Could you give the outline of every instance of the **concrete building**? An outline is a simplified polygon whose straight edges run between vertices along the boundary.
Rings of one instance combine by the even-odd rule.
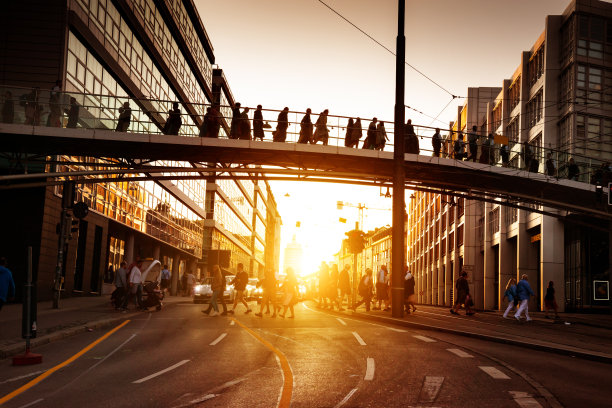
[[[595,220],[544,208],[558,215],[554,217],[497,203],[487,203],[453,198],[445,195],[416,192],[409,204],[408,264],[415,271],[420,302],[447,306],[452,304],[454,283],[462,270],[467,271],[476,306],[485,309],[500,309],[505,286],[509,278],[527,274],[536,296],[529,307],[542,310],[548,281],[555,282],[556,298],[561,310],[610,311],[609,289],[610,281],[610,227]],[[481,137],[491,133],[503,136],[509,145],[511,163],[526,169],[521,145],[515,143],[527,143],[542,166],[545,149],[552,149],[558,177],[566,177],[568,157],[573,157],[581,169],[579,180],[588,183],[593,175],[587,162],[609,162],[612,158],[612,50],[612,4],[595,0],[576,0],[571,2],[561,16],[547,16],[544,30],[531,49],[520,54],[520,63],[510,79],[503,80],[501,88],[469,88],[465,104],[458,109],[457,119],[450,126],[450,136],[455,139],[456,132],[467,132],[476,126]]]
[[[62,98],[76,97],[80,108],[78,127],[114,129],[119,114],[118,109],[125,101],[133,107],[130,132],[161,133],[171,104],[177,100],[183,113],[180,135],[197,137],[206,106],[217,105],[225,118],[234,98],[222,70],[215,66],[213,47],[192,0],[24,0],[3,5],[0,33],[4,43],[0,50],[0,86],[2,95],[10,88],[15,99],[32,91],[42,101],[51,100],[51,90],[59,79]],[[105,270],[118,268],[120,260],[132,261],[137,257],[158,259],[171,268],[175,290],[179,276],[188,270],[200,275],[206,274],[211,259],[233,272],[238,261],[243,263],[251,275],[260,274],[267,262],[273,267],[278,265],[280,219],[269,184],[253,179],[209,179],[86,183],[76,185],[76,200],[86,202],[91,212],[78,226],[78,232],[66,248],[63,272],[65,293],[100,293]],[[19,288],[24,282],[27,246],[32,246],[34,254],[34,275],[37,279],[39,300],[51,297],[58,247],[56,230],[61,208],[61,188],[52,185],[11,192],[12,200],[0,203],[3,225],[16,234],[0,238],[2,254],[8,257]],[[93,164],[108,163],[104,158],[79,158],[62,156],[48,158],[50,165],[28,171],[66,171],[91,169]],[[4,173],[20,171],[7,160],[2,160],[0,170]],[[166,162],[158,164],[175,167],[198,167],[197,163]],[[15,123],[27,121],[23,108],[16,106]],[[41,103],[40,125],[51,113]],[[224,120],[219,137],[227,137],[228,123]]]

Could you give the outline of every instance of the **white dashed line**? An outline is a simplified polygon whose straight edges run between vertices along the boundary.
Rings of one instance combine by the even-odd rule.
[[[0,382],[0,385],[3,384],[10,382],[18,381],[19,380],[37,375],[43,373],[48,370],[39,370],[41,371],[37,371],[27,374],[12,378],[5,380]]]
[[[45,399],[41,398],[39,399],[38,399],[25,405],[20,406],[19,408],[25,408],[30,407],[38,403],[43,401]]]
[[[520,407],[525,408],[543,408],[535,399],[531,397],[531,395],[525,392],[515,391],[509,391],[514,400]]]
[[[338,321],[339,322],[344,326],[347,326],[347,323],[343,320],[340,318],[336,318]]]
[[[358,389],[359,388],[353,388],[344,398],[344,399],[339,402],[334,408],[338,408],[344,405],[352,396]]]
[[[362,338],[360,337],[358,333],[353,331],[352,333],[356,339],[359,343],[360,345],[365,346],[366,346],[366,344]]]
[[[367,357],[367,364],[366,373],[364,377],[365,382],[366,381],[372,381],[374,377],[375,367],[375,363],[373,358],[371,358]]]
[[[439,392],[444,381],[444,377],[426,376],[423,384],[419,398],[419,402],[434,402]]]
[[[413,335],[413,337],[425,342],[432,343],[437,341],[428,337],[417,335]]]
[[[182,361],[172,366],[153,374],[135,381],[132,382],[136,384],[142,383],[165,373],[173,370],[190,361],[191,360],[182,360]]]
[[[219,337],[209,344],[211,346],[215,346],[217,344],[227,336],[227,333],[224,333],[219,336]]]
[[[391,327],[387,327],[387,329],[392,331],[399,332],[406,332],[406,330],[393,328]]]
[[[465,358],[473,358],[473,356],[467,353],[462,350],[458,349],[448,349],[446,350],[460,357]]]
[[[498,369],[494,367],[490,366],[480,366],[478,367],[490,376],[495,379],[510,379],[510,377],[509,377]]]

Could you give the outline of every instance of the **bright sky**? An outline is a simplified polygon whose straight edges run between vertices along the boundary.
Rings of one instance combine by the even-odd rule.
[[[395,57],[336,15],[318,0],[194,0],[214,48],[216,62],[223,70],[235,97],[244,107],[262,104],[264,108],[281,109],[286,105],[292,110],[303,111],[310,106],[315,114],[327,108],[331,114],[393,120],[395,77]],[[544,29],[546,15],[561,14],[570,2],[564,0],[406,0],[406,53],[408,62],[454,95],[465,95],[468,87],[501,86],[503,79],[509,79],[520,63],[521,52],[530,49]],[[391,208],[391,199],[380,198],[378,188],[308,183],[272,182],[283,221],[281,253],[294,234],[304,247],[305,271],[313,270],[324,260],[329,261],[338,250],[345,231],[353,228],[358,214],[358,209],[347,207],[341,211],[336,210],[336,202],[364,203],[371,208]],[[388,48],[395,51],[397,28],[397,0],[323,0],[330,6]],[[432,125],[432,117],[440,116],[434,123],[444,129],[456,116],[461,99],[456,100],[440,113],[451,100],[450,95],[407,66],[405,103],[431,117],[406,109],[406,118],[412,118],[414,124]],[[364,210],[365,230],[391,223],[391,211]],[[339,224],[338,217],[348,218],[348,224]],[[301,222],[301,228],[294,227],[296,220]]]

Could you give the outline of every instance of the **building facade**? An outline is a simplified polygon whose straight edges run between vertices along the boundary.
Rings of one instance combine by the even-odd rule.
[[[500,202],[487,203],[453,198],[447,195],[416,192],[409,204],[408,263],[416,273],[420,302],[447,306],[452,304],[454,283],[461,271],[467,271],[477,307],[488,309],[500,309],[506,284],[509,279],[527,275],[536,295],[530,307],[542,310],[548,282],[553,281],[561,311],[610,311],[609,289],[610,281],[610,226],[594,220],[547,208],[518,209]],[[450,142],[460,132],[470,132],[475,125],[481,138],[490,133],[503,137],[495,140],[508,144],[511,164],[529,171],[521,143],[527,144],[540,163],[539,171],[543,172],[544,155],[550,152],[556,169],[553,177],[567,177],[568,158],[572,157],[581,169],[577,180],[588,183],[594,179],[588,163],[607,163],[612,159],[612,4],[595,0],[576,0],[571,2],[561,16],[547,16],[544,30],[531,49],[522,53],[519,65],[510,79],[503,80],[501,88],[469,88],[465,104],[458,109],[457,119],[449,125]],[[544,210],[557,216],[544,216],[536,210]],[[496,150],[494,161],[500,161]]]
[[[183,114],[180,135],[197,137],[206,107],[216,104],[225,118],[234,98],[222,70],[216,66],[212,45],[192,0],[25,0],[3,6],[1,34],[5,44],[0,50],[0,88],[13,90],[14,97],[33,89],[43,98],[49,98],[56,81],[61,81],[60,91],[65,99],[73,95],[81,107],[78,127],[114,129],[121,105],[127,101],[132,108],[132,119],[128,132],[161,133],[172,102],[178,102]],[[64,260],[64,289],[66,293],[101,293],[106,270],[117,269],[121,260],[131,261],[139,257],[158,259],[172,270],[174,291],[180,276],[187,270],[199,275],[207,273],[210,256],[232,272],[240,261],[252,275],[260,274],[267,262],[278,263],[278,248],[266,256],[267,243],[278,246],[280,219],[268,182],[251,179],[247,173],[236,179],[210,177],[205,179],[85,183],[76,185],[76,200],[85,202],[91,210],[66,248]],[[2,248],[9,256],[19,287],[24,282],[27,245],[34,248],[34,273],[37,278],[39,299],[50,298],[58,250],[58,240],[55,230],[60,218],[62,189],[55,185],[13,192],[14,201],[1,204],[8,228],[20,231],[16,237],[3,237]],[[41,171],[60,172],[92,169],[94,165],[110,162],[103,158],[75,158],[62,156],[48,158],[50,165]],[[166,162],[154,164],[172,167],[198,167],[196,163]],[[229,126],[224,119],[219,137],[226,137]],[[4,172],[18,171],[5,161],[1,167]],[[27,120],[17,108],[15,124]],[[49,112],[42,108],[41,125]]]

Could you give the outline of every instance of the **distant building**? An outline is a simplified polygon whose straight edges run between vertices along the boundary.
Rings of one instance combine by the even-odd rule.
[[[284,252],[284,259],[283,270],[278,272],[284,273],[289,266],[293,269],[297,276],[302,276],[302,259],[303,253],[302,246],[296,240],[295,234],[291,242],[286,245]],[[315,272],[313,271],[306,271],[309,272]]]

